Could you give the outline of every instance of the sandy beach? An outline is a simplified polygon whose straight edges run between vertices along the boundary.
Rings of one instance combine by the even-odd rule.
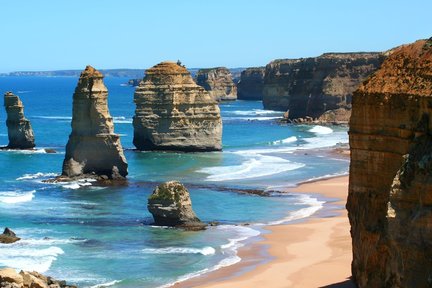
[[[291,188],[286,191],[301,193],[318,194],[330,200],[324,204],[324,209],[303,222],[292,224],[269,226],[265,227],[270,233],[263,235],[264,240],[254,244],[241,248],[239,252],[242,261],[236,264],[216,271],[175,285],[174,287],[215,287],[219,288],[268,287],[355,287],[349,278],[351,274],[350,268],[352,256],[351,248],[350,227],[345,208],[348,188],[348,176],[342,176],[303,184],[295,188]],[[262,255],[262,250],[266,250],[269,255]],[[269,258],[269,260],[262,264],[264,258]]]

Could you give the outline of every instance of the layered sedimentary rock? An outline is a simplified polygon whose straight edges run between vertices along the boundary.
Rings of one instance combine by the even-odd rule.
[[[289,118],[292,119],[309,117],[316,118],[320,117],[325,111],[342,108],[350,111],[351,103],[352,93],[365,78],[378,69],[384,58],[383,53],[327,53],[318,57],[297,59],[277,60],[270,63],[266,66],[263,93],[263,104],[265,109],[283,111],[289,110]]]
[[[351,155],[349,193],[347,207],[349,214],[353,247],[353,258],[352,267],[353,277],[359,287],[431,287],[432,283],[432,101],[432,38],[395,49],[373,76],[363,83],[353,96],[353,104],[349,133],[350,137]]]
[[[82,175],[91,174],[107,177],[111,179],[120,179],[126,176],[128,167],[118,135],[114,133],[113,121],[108,109],[107,103],[108,91],[103,82],[103,75],[91,66],[87,66],[81,74],[73,96],[73,106],[72,129],[66,148],[66,154],[63,166],[63,175],[69,177],[77,177]]]
[[[148,210],[153,216],[156,225],[178,227],[185,228],[189,230],[199,230],[204,229],[206,225],[199,220],[193,210],[189,192],[182,184],[176,181],[170,181],[162,184],[157,187],[150,196],[148,200]]]
[[[223,67],[218,67],[216,68],[204,69],[200,69],[197,74],[196,79],[196,83],[205,89],[210,95],[214,99],[218,101],[225,100],[237,100],[237,90],[236,86],[233,81],[231,72],[227,68]]]
[[[196,84],[185,67],[172,62],[163,62],[145,71],[146,75],[135,91],[134,100],[136,107],[135,115],[133,120],[134,132],[133,142],[138,150],[166,150],[191,152],[200,151],[214,151],[221,150],[222,125],[219,108],[216,102],[204,89]]]
[[[7,119],[6,123],[8,128],[8,133],[9,143],[7,148],[12,149],[30,149],[35,147],[34,138],[34,134],[29,120],[25,118],[24,113],[24,107],[19,97],[15,95],[11,92],[7,92],[4,96],[4,104],[6,111],[7,115]]]
[[[59,281],[54,279],[50,277],[47,277],[39,273],[35,272],[20,271],[18,274],[15,269],[9,268],[0,269],[0,287],[5,288],[78,288],[73,285],[67,285],[65,281]]]
[[[263,98],[264,77],[265,73],[265,67],[255,67],[253,68],[248,68],[241,72],[241,76],[240,80],[237,85],[237,96],[239,100],[262,100]]]

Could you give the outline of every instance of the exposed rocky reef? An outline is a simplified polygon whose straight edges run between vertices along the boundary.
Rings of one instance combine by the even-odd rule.
[[[125,158],[119,136],[114,133],[114,128],[113,121],[108,109],[107,103],[108,91],[103,81],[103,75],[91,66],[87,66],[80,76],[73,98],[72,132],[67,143],[62,175],[69,178],[81,177],[84,175],[88,175],[92,177],[102,177],[102,179],[123,179],[128,173],[127,169],[128,165]]]
[[[221,139],[222,135],[222,123],[219,108],[216,101],[200,86],[195,83],[186,68],[173,62],[163,62],[147,70],[144,79],[136,89],[134,99],[136,106],[135,115],[133,119],[134,133],[133,144],[140,150],[165,150],[190,152],[207,151],[217,151],[222,149]]]
[[[237,100],[237,88],[233,81],[232,75],[229,69],[222,67],[216,67],[218,68],[200,69],[196,76],[196,83],[205,89],[209,93],[211,97],[217,101],[230,100]]]
[[[201,222],[193,211],[189,192],[184,185],[176,181],[169,181],[158,186],[153,192],[148,199],[148,210],[153,216],[156,225],[164,226],[179,227],[188,230],[200,230],[205,229],[206,224]]]
[[[24,113],[24,107],[19,97],[15,95],[11,92],[6,92],[4,95],[4,105],[6,110],[7,116],[6,125],[7,123],[9,143],[6,149],[31,149],[35,147],[34,134],[29,120],[25,118]]]
[[[378,69],[385,57],[383,53],[327,53],[317,57],[311,58],[276,60],[270,63],[266,67],[263,91],[263,104],[265,109],[281,111],[289,111],[289,119],[312,117],[313,119],[318,118],[327,111],[342,108],[347,110],[351,110],[351,103],[352,93],[362,81],[366,79],[370,74]]]
[[[352,268],[353,278],[359,287],[432,287],[432,114],[432,38],[394,49],[376,73],[366,81],[353,94],[352,113],[349,129],[351,153],[349,192],[347,207],[349,215],[353,248],[353,257]]]
[[[265,67],[254,67],[252,68],[248,68],[241,72],[240,80],[237,85],[237,96],[239,100],[263,100],[263,92],[265,71]]]
[[[16,272],[15,269],[9,268],[0,269],[0,287],[5,288],[77,288],[77,286],[71,285],[67,285],[65,281],[56,280],[51,277],[47,277],[37,272],[30,272],[24,271]]]
[[[20,238],[16,236],[16,235],[13,231],[6,227],[4,230],[5,231],[1,234],[0,235],[0,243],[5,244],[9,244],[14,243],[20,240]]]

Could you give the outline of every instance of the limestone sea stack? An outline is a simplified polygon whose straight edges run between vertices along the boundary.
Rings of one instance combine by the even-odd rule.
[[[237,85],[237,95],[239,100],[263,100],[263,92],[265,71],[265,67],[255,67],[253,68],[248,68],[241,72],[240,80]]]
[[[6,148],[11,149],[31,149],[35,147],[34,134],[29,120],[25,118],[24,113],[24,107],[19,97],[15,95],[11,92],[7,92],[4,96],[4,105],[6,110],[7,116],[6,122],[8,129],[8,133],[9,143]]]
[[[394,49],[376,73],[366,81],[354,92],[349,130],[351,153],[349,192],[347,206],[351,228],[353,251],[352,274],[359,287],[431,287],[432,283],[432,91],[432,38]]]
[[[148,210],[153,216],[156,225],[164,226],[179,227],[189,230],[200,230],[204,229],[206,225],[199,220],[193,210],[189,192],[184,185],[176,181],[170,181],[162,184],[157,187],[150,196],[148,200]]]
[[[66,154],[63,166],[63,175],[71,178],[89,174],[107,177],[110,179],[123,179],[128,173],[128,167],[118,135],[114,133],[113,121],[108,109],[107,103],[108,91],[103,81],[103,75],[91,66],[87,66],[81,74],[73,96],[73,106],[72,129],[66,148]]]
[[[144,79],[136,89],[134,99],[136,106],[135,116],[133,120],[134,132],[133,142],[138,150],[166,150],[192,152],[221,150],[222,123],[219,108],[215,100],[201,87],[195,83],[186,68],[173,62],[163,62],[147,70]]]
[[[327,111],[341,108],[350,111],[351,107],[351,99],[353,91],[357,89],[358,85],[372,73],[378,69],[385,56],[381,53],[327,53],[317,57],[297,59],[288,59],[276,60],[270,63],[266,67],[263,91],[263,104],[265,109],[281,111],[289,111],[288,118],[293,119],[310,117],[314,119],[319,117]],[[335,116],[340,115],[344,115],[344,113],[336,113]]]
[[[202,86],[205,90],[209,92],[210,96],[214,99],[218,101],[229,100],[237,100],[237,89],[235,84],[233,81],[231,72],[227,68],[223,67],[215,67],[217,68],[201,69],[199,70],[196,77],[196,81],[198,85]]]

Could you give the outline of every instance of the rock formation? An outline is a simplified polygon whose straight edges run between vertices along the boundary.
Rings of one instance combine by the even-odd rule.
[[[359,287],[432,287],[432,205],[432,39],[426,40],[421,40],[409,45],[399,47],[392,51],[379,70],[354,92],[352,114],[350,121],[350,137],[351,155],[349,193],[347,207],[349,214],[353,247],[353,259],[352,266],[353,278]]]
[[[20,238],[16,236],[16,235],[13,231],[6,227],[3,233],[4,234],[0,234],[0,243],[5,244],[9,244],[14,243],[20,240]]]
[[[17,273],[15,269],[9,268],[0,269],[0,287],[5,288],[78,288],[73,285],[67,285],[65,281],[59,281],[36,272],[19,271],[21,272]]]
[[[263,104],[265,109],[283,111],[289,110],[289,118],[292,119],[309,117],[316,118],[320,117],[325,111],[342,108],[350,111],[352,93],[364,79],[377,69],[383,61],[384,57],[383,53],[327,53],[315,58],[305,58],[299,59],[277,60],[270,63],[266,66],[263,93]]]
[[[196,79],[196,83],[204,88],[210,95],[214,99],[218,101],[225,100],[237,100],[237,90],[236,86],[233,81],[231,72],[227,68],[223,67],[218,67],[216,68],[204,69],[200,69],[197,74]]]
[[[108,91],[103,82],[103,75],[91,66],[87,66],[85,70],[82,72],[73,96],[73,107],[72,130],[66,148],[66,154],[63,166],[63,175],[71,178],[89,174],[93,174],[113,179],[121,179],[127,175],[127,164],[120,141],[119,136],[114,133],[113,121],[108,109],[107,102]]]
[[[134,132],[134,144],[138,150],[167,150],[193,152],[198,151],[214,151],[221,150],[222,125],[219,108],[217,104],[204,89],[195,83],[186,68],[171,62],[162,62],[146,71],[146,75],[135,91],[134,100],[136,104],[136,112],[133,120]]]
[[[148,200],[148,210],[153,216],[156,225],[165,226],[180,227],[189,230],[200,230],[204,229],[206,225],[199,220],[192,209],[192,204],[188,190],[180,183],[176,181],[171,181],[162,184],[157,187],[150,196]]]
[[[9,143],[6,148],[11,149],[31,149],[35,147],[34,138],[34,134],[29,120],[24,117],[24,107],[19,97],[15,95],[11,92],[7,92],[4,96],[4,104],[7,114],[7,119],[6,123],[8,128],[8,133]]]
[[[263,89],[264,83],[265,67],[256,67],[254,68],[248,68],[241,72],[241,76],[240,80],[237,85],[237,95],[239,100],[263,100]]]

